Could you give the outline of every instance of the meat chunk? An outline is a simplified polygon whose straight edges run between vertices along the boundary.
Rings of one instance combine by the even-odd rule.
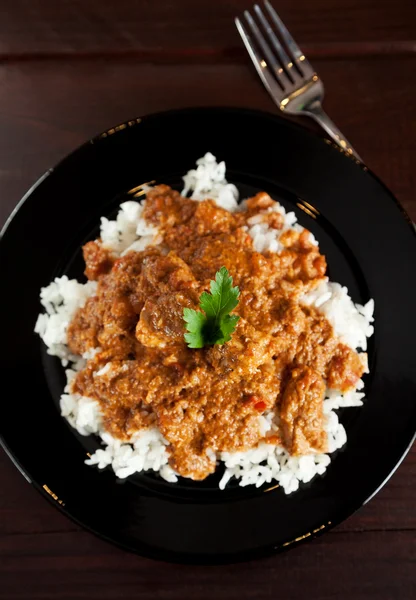
[[[158,391],[160,395],[165,395],[165,399],[154,406],[161,432],[169,443],[170,464],[180,475],[198,480],[203,479],[215,470],[216,463],[215,454],[220,451],[234,451],[243,450],[255,446],[259,439],[260,433],[258,416],[263,409],[248,401],[245,395],[228,388],[225,381],[204,369],[199,369],[196,377],[192,377],[194,383],[186,390],[186,394],[176,394],[176,390],[170,390],[169,395],[163,390]],[[216,401],[211,401],[214,396]]]
[[[175,253],[171,252],[165,256],[160,254],[151,255],[144,260],[138,285],[145,290],[145,296],[150,295],[156,295],[184,290],[195,290],[197,287],[197,283],[190,267],[178,256]],[[194,297],[198,300],[198,296],[190,292],[190,295]]]
[[[259,211],[264,210],[273,206],[275,202],[266,192],[259,192],[254,196],[250,198],[246,201],[247,210],[249,214],[251,214]]]
[[[279,203],[275,201],[265,192],[259,192],[257,195],[246,200],[246,211],[240,213],[244,220],[249,225],[253,225],[260,222],[267,223],[269,227],[279,230],[283,228],[284,222],[284,218],[281,213],[271,209],[279,206]],[[255,217],[252,221],[252,217]]]
[[[327,387],[345,392],[356,387],[358,381],[367,369],[367,354],[358,354],[350,348],[343,344],[339,344],[336,348],[335,352],[329,364],[327,376]]]
[[[127,439],[132,432],[152,424],[154,417],[149,406],[143,404],[151,376],[147,371],[140,368],[135,360],[115,360],[106,362],[106,352],[97,355],[89,361],[87,367],[78,373],[72,384],[72,391],[81,395],[87,395],[99,401],[102,407],[108,407],[111,411],[111,418],[104,416],[104,423],[108,431],[113,435],[121,439]]]
[[[141,288],[147,290],[147,297],[136,326],[136,339],[145,346],[163,348],[177,344],[184,345],[184,329],[183,311],[185,307],[196,308],[199,302],[199,295],[195,289],[197,284],[190,268],[185,262],[173,253],[169,253],[167,256],[159,255],[144,262],[140,279]]]
[[[185,477],[191,477],[195,480],[202,480],[215,470],[216,464],[215,458],[205,445],[205,434],[202,423],[204,419],[204,410],[203,401],[193,406],[187,398],[180,398],[176,401],[172,399],[168,402],[159,404],[156,409],[159,427],[170,444],[169,449],[169,463],[178,473]],[[201,400],[197,390],[192,391]]]
[[[146,220],[150,223],[161,226],[165,228],[184,223],[193,215],[197,207],[195,202],[182,197],[177,191],[173,190],[168,185],[157,185],[147,193],[145,206],[143,215]]]
[[[316,452],[325,452],[327,448],[327,435],[324,429],[323,403],[325,390],[325,382],[321,376],[309,367],[300,367],[291,372],[290,377],[283,394],[280,414],[282,430],[285,446],[292,455],[298,456]]]
[[[99,240],[89,242],[83,246],[83,255],[86,267],[84,272],[89,280],[97,280],[100,275],[107,274],[111,269],[114,263],[114,258],[109,250],[103,247],[99,241]]]
[[[246,321],[244,319],[240,319],[230,341],[222,345],[215,345],[207,348],[205,354],[205,358],[208,364],[218,371],[223,373],[228,377],[230,382],[236,380],[244,379],[248,381],[257,375],[259,368],[270,360],[275,351],[275,340],[268,334],[257,330]]]
[[[242,277],[246,277],[250,273],[251,267],[251,260],[252,244],[251,239],[245,231],[239,228],[229,233],[208,234],[181,245],[177,252],[185,262],[192,266],[192,270],[196,278],[203,281],[207,288],[210,280],[215,278],[215,273],[224,265],[233,275],[233,281],[235,285],[240,285]]]
[[[180,293],[173,294],[169,293],[146,301],[136,327],[136,337],[139,342],[148,347],[156,347],[163,348],[177,344],[184,345],[184,336],[185,330],[183,316],[183,308],[193,306],[186,294]]]
[[[102,323],[103,313],[97,305],[97,299],[94,297],[88,299],[84,307],[79,309],[75,314],[67,330],[67,338],[70,351],[75,354],[81,355],[85,352],[98,346],[98,336],[102,328]]]

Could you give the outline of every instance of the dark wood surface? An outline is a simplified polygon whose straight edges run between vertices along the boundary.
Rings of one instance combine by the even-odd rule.
[[[234,29],[231,18],[249,5],[242,0],[178,0],[174,1],[88,0],[0,0],[0,220],[1,224],[29,186],[48,168],[88,137],[131,117],[162,109],[194,105],[242,105],[273,110],[273,105],[257,80]],[[286,598],[408,600],[416,597],[416,452],[414,448],[383,490],[354,516],[320,539],[282,555],[242,565],[209,568],[166,565],[130,555],[86,533],[48,504],[22,477],[2,452],[0,458],[0,599],[103,599],[137,598],[218,600]],[[281,0],[275,5],[324,79],[328,112],[371,167],[385,181],[416,221],[416,124],[414,102],[416,95],[416,2],[412,0]]]

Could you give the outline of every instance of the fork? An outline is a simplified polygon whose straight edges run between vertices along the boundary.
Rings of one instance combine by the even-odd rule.
[[[324,92],[323,83],[307,59],[268,0],[264,0],[267,17],[257,3],[253,8],[257,22],[248,10],[244,12],[244,16],[247,30],[239,18],[234,19],[236,26],[244,44],[262,82],[275,103],[282,111],[294,115],[303,115],[313,118],[335,142],[338,146],[361,162],[363,161],[345,137],[323,110],[322,103]],[[277,30],[277,36],[273,27]]]

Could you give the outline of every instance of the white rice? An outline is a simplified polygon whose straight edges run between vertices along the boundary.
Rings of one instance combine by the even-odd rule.
[[[122,255],[132,250],[137,251],[142,251],[147,245],[156,244],[160,241],[157,228],[147,224],[142,217],[143,207],[141,203],[133,201],[128,201],[121,204],[117,217],[115,221],[111,221],[104,217],[101,218],[100,236],[104,246],[108,248],[116,255]]]
[[[138,472],[153,470],[168,482],[177,482],[177,475],[168,463],[167,442],[156,426],[135,433],[127,444],[116,439],[104,429],[98,401],[71,393],[71,381],[98,349],[91,350],[82,357],[71,354],[67,346],[67,328],[77,309],[83,306],[88,298],[96,293],[96,282],[80,283],[62,276],[41,290],[41,303],[46,312],[39,315],[35,328],[47,347],[47,352],[60,358],[63,366],[72,365],[66,370],[67,384],[60,401],[61,413],[81,435],[94,434],[100,436],[103,447],[87,458],[86,463],[102,469],[111,465],[117,477],[124,478]],[[219,485],[223,490],[231,478],[238,478],[240,486],[253,485],[259,487],[266,483],[277,482],[287,494],[296,491],[301,482],[305,483],[325,472],[331,460],[329,455],[347,442],[346,432],[335,411],[341,408],[362,406],[364,396],[361,380],[356,389],[343,395],[333,390],[327,390],[324,407],[328,437],[328,453],[297,457],[291,457],[284,448],[263,442],[256,448],[246,452],[222,453],[216,456],[217,462],[224,462],[225,470]],[[354,304],[346,288],[336,283],[325,280],[315,289],[302,297],[302,303],[316,307],[327,318],[342,341],[353,349],[367,350],[367,339],[374,333],[373,322],[374,300],[369,300],[365,306]],[[140,251],[150,244],[157,244],[160,240],[157,228],[147,225],[142,216],[143,204],[131,201],[121,204],[116,220],[101,219],[100,235],[104,245],[117,257],[131,250]],[[225,162],[218,163],[212,154],[208,153],[197,161],[197,168],[185,174],[183,195],[190,195],[195,201],[210,197],[220,206],[230,211],[244,210],[244,201],[239,206],[237,188],[225,180]],[[283,247],[279,240],[281,234],[289,229],[302,230],[293,211],[288,213],[278,204],[249,219],[248,231],[258,252],[279,252]],[[276,418],[273,412],[259,417],[259,430],[264,437],[277,430]],[[265,220],[267,214],[273,211],[280,212],[285,222],[282,230],[270,229]],[[95,373],[96,378],[111,375],[111,362]],[[318,244],[311,234],[311,242]]]
[[[71,354],[67,346],[67,328],[74,315],[78,308],[82,307],[90,296],[94,295],[97,287],[97,282],[90,281],[85,284],[81,284],[75,280],[69,280],[66,275],[56,279],[46,287],[41,289],[40,298],[41,303],[47,312],[39,315],[35,327],[35,332],[38,333],[47,347],[47,351],[49,355],[57,356],[61,359],[63,366],[67,366],[69,362],[77,362],[80,357]]]
[[[224,161],[217,163],[216,158],[210,153],[206,153],[205,156],[196,161],[197,168],[191,170],[183,177],[184,183],[184,188],[181,193],[185,196],[192,192],[190,197],[195,200],[202,200],[209,198],[215,200],[218,205],[231,212],[238,210],[238,203],[239,193],[235,185],[228,183],[225,177],[226,170],[226,166]]]

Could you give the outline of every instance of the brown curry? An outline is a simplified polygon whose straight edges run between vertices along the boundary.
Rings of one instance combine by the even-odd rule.
[[[295,456],[328,450],[323,405],[325,389],[330,387],[344,392],[355,387],[365,368],[365,356],[340,343],[328,321],[315,309],[301,304],[300,297],[319,283],[325,275],[327,262],[310,240],[309,231],[287,231],[279,238],[284,247],[281,252],[261,254],[255,251],[247,229],[247,219],[261,212],[271,228],[281,229],[284,221],[279,213],[266,211],[274,202],[267,194],[261,193],[247,201],[247,211],[230,213],[209,200],[198,202],[183,197],[162,184],[148,193],[144,211],[147,222],[158,227],[162,238],[161,244],[115,258],[96,240],[83,246],[87,277],[98,281],[97,293],[76,314],[68,330],[69,348],[78,355],[98,346],[100,351],[77,376],[72,391],[98,400],[104,417],[104,426],[115,437],[126,440],[137,430],[156,424],[168,442],[169,462],[180,475],[200,481],[215,470],[215,453],[241,451],[254,447],[262,440],[258,416],[272,410],[278,415],[279,433],[265,438],[266,442],[283,445]],[[235,312],[241,317],[229,343],[198,349],[189,349],[184,341],[183,307],[198,309],[199,297],[222,266],[226,267],[240,290],[240,300]]]

